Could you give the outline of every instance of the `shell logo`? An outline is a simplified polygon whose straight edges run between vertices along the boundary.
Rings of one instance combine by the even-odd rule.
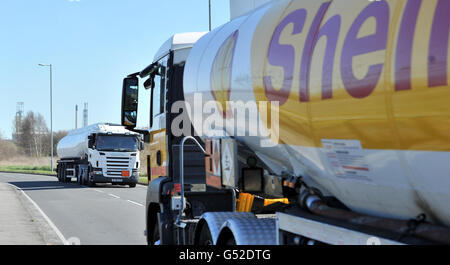
[[[371,1],[349,0],[281,1],[266,11],[258,25],[253,36],[251,61],[252,69],[253,91],[257,101],[279,101],[280,143],[314,147],[322,147],[321,139],[359,139],[364,148],[378,149],[450,151],[450,135],[441,133],[450,130],[450,69],[449,64],[450,0],[393,0]],[[265,124],[270,124],[269,118],[261,117]]]

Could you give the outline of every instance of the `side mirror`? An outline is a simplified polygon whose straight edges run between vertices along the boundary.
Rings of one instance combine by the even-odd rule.
[[[89,135],[88,138],[88,148],[92,149],[94,147],[94,143],[95,139],[93,135]]]
[[[141,151],[145,149],[145,145],[143,141],[140,141],[139,144],[139,150]]]
[[[122,95],[122,112],[121,125],[132,128],[136,127],[137,122],[138,100],[139,82],[137,77],[128,77],[123,80]]]
[[[155,75],[150,75],[150,76],[144,83],[144,88],[147,89],[153,89],[155,87],[155,83],[154,81]]]

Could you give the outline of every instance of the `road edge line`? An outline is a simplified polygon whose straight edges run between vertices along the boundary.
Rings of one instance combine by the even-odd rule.
[[[56,226],[50,219],[37,204],[37,203],[32,200],[22,189],[9,183],[8,184],[17,189],[30,201],[47,222],[51,228],[52,228],[64,245],[67,245],[67,241],[64,236],[61,232]]]

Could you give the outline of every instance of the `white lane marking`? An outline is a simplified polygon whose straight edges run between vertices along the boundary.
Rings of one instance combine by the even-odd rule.
[[[130,200],[126,200],[129,202],[136,205],[144,207],[142,206],[145,206],[141,204]]]
[[[97,192],[103,193],[105,192],[97,189],[92,189]]]
[[[109,196],[120,199],[120,197],[113,194],[108,194]]]
[[[67,245],[68,243],[64,236],[63,235],[53,222],[50,219],[36,203],[20,188],[11,184],[8,183],[8,184],[21,191],[24,196],[32,203],[44,218],[48,223],[52,229],[53,229],[64,245]]]

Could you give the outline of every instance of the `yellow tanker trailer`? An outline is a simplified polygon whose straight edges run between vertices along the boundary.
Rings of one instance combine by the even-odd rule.
[[[450,243],[450,208],[447,203],[450,199],[450,75],[449,64],[450,0],[399,0],[393,1],[336,0],[282,1],[271,2],[208,33],[177,34],[164,44],[149,67],[126,78],[124,82],[123,110],[124,124],[132,128],[136,126],[137,105],[127,100],[138,92],[126,84],[135,84],[138,77],[145,80],[144,87],[152,93],[149,168],[151,179],[147,201],[147,234],[149,243],[176,244],[300,244],[325,243],[329,244],[404,243]]]

